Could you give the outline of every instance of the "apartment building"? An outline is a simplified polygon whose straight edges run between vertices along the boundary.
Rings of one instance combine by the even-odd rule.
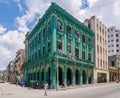
[[[114,26],[110,27],[108,29],[108,56],[116,55],[120,55],[120,30],[116,29],[116,27]]]
[[[107,42],[107,29],[105,25],[95,16],[93,16],[89,19],[86,19],[84,22],[85,25],[92,30],[93,30],[93,31],[95,34],[95,60],[94,75],[94,83],[102,83],[107,82],[109,81],[109,77],[108,64],[108,55],[107,51],[108,51],[107,47],[108,49],[107,45],[108,47]]]

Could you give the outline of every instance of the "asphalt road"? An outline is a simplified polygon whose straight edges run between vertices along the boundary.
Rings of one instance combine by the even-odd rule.
[[[120,98],[120,83],[116,84],[118,83],[108,84],[95,86],[85,87],[79,87],[75,89],[59,90],[60,91],[53,90],[49,90],[47,91],[48,95],[49,96],[44,96],[44,90],[40,90],[30,89],[22,87],[17,86],[12,84],[4,83],[5,84],[0,84],[0,86],[4,94],[2,95],[0,95],[0,98],[45,98],[43,97],[48,98]]]

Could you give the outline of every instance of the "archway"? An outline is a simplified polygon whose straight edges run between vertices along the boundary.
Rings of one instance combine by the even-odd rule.
[[[58,75],[59,79],[58,77],[59,81],[59,85],[61,85],[63,81],[62,80],[62,68],[60,67],[58,67]]]
[[[67,70],[67,84],[68,86],[71,85],[72,81],[72,71],[69,67]]]
[[[41,77],[42,81],[43,84],[44,80],[44,69],[43,68],[41,73],[42,73]]]
[[[33,80],[36,80],[36,73],[34,71],[33,75],[34,74]]]
[[[50,86],[50,77],[51,71],[49,66],[48,71],[48,83]]]
[[[28,73],[28,81],[30,81],[30,73]]]
[[[75,72],[75,84],[78,85],[79,83],[79,72],[78,68]]]
[[[86,73],[84,69],[82,72],[82,84],[86,84]]]
[[[38,70],[37,75],[37,79],[35,79],[39,81],[40,79],[40,75]]]
[[[89,76],[88,81],[89,84],[92,84],[92,76]]]

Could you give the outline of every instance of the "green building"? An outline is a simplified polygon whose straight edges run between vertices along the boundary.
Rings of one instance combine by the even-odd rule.
[[[24,77],[26,82],[28,82],[31,80],[37,80],[42,84],[47,81],[49,85],[52,89],[55,89],[56,87],[60,87],[63,83],[65,87],[68,85],[72,86],[86,84],[92,84],[94,79],[93,80],[94,56],[94,33],[80,22],[67,12],[56,4],[57,3],[52,3],[51,5],[33,29],[29,34],[27,34],[25,42],[26,52],[26,58],[27,62],[24,69]]]

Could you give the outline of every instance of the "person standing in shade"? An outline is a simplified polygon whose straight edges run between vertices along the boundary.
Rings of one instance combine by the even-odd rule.
[[[44,87],[45,92],[44,95],[47,96],[47,92],[48,84],[49,83],[45,82]]]

